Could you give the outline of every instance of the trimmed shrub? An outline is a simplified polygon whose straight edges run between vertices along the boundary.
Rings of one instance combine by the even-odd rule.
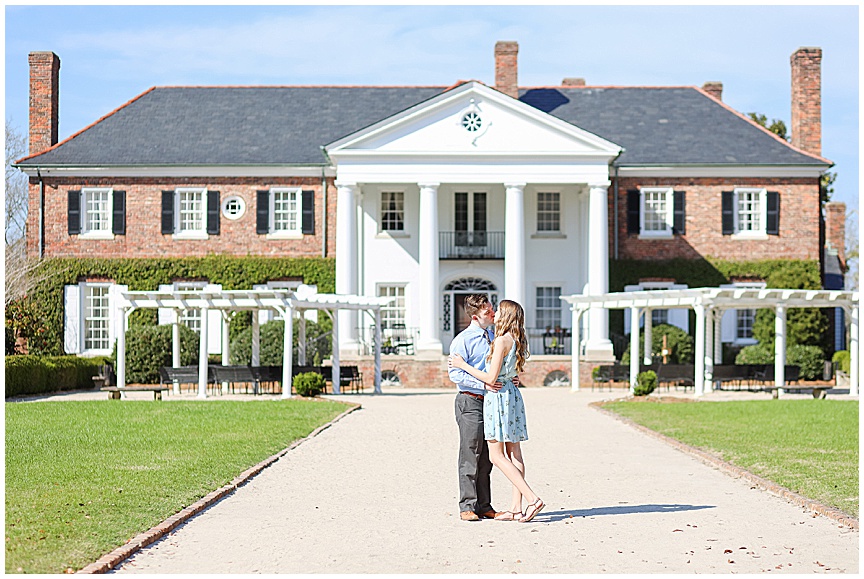
[[[104,357],[82,358],[75,356],[65,356],[47,357],[31,355],[17,355],[5,357],[6,369],[5,376],[6,380],[5,391],[6,397],[30,394],[46,393],[69,390],[94,388],[92,377],[98,374],[99,366],[105,363]]]
[[[813,380],[822,378],[824,362],[824,354],[818,346],[788,345],[786,351],[786,364],[799,366],[800,372],[799,377],[804,380]],[[742,348],[735,360],[735,364],[763,364],[767,365],[774,364],[775,353],[773,345],[759,344]]]
[[[694,354],[694,342],[691,336],[676,326],[668,324],[659,324],[652,327],[652,354],[655,359],[662,356],[663,335],[667,336],[667,348],[669,352],[669,364],[687,364],[692,363]],[[621,358],[621,364],[629,364],[630,358],[629,345]],[[644,332],[640,331],[639,340],[639,349],[641,353],[644,348]],[[629,333],[627,339],[629,344]]]
[[[834,353],[832,357],[832,362],[837,363],[840,370],[845,373],[849,374],[851,366],[851,359],[849,350],[842,350]]]
[[[280,320],[274,320],[260,326],[260,364],[264,366],[279,366],[283,365],[284,335],[284,322]],[[331,333],[329,323],[326,328],[324,323],[316,323],[306,320],[307,364],[312,365],[321,365],[322,361],[331,355],[332,347]],[[234,365],[247,365],[251,364],[252,327],[248,327],[238,333],[237,337],[231,340],[229,362]],[[298,323],[296,319],[293,324],[294,345],[299,335]],[[298,351],[295,345],[292,358],[294,364],[298,364]]]
[[[755,364],[774,364],[774,349],[762,344],[743,347],[736,357],[734,363],[738,365]]]
[[[319,395],[323,390],[325,386],[325,381],[322,375],[316,372],[298,373],[293,380],[293,386],[296,393],[301,396],[308,397],[313,397]]]
[[[653,392],[656,389],[658,382],[657,374],[652,370],[647,370],[649,371],[642,372],[637,375],[637,382],[633,394],[636,396],[646,396]]]
[[[159,367],[172,365],[172,325],[154,325],[131,326],[126,332],[126,383],[156,384],[160,382]],[[199,334],[184,325],[179,324],[180,342],[180,365],[197,364],[199,356]],[[111,357],[112,362],[116,368],[117,349],[115,344]]]

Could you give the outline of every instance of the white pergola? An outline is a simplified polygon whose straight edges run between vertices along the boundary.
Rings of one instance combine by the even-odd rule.
[[[785,383],[786,319],[789,308],[843,308],[849,333],[850,369],[850,395],[858,395],[859,358],[859,295],[857,291],[735,288],[700,288],[692,289],[608,293],[594,296],[576,294],[560,298],[570,304],[572,315],[572,390],[579,390],[579,370],[580,348],[579,324],[583,314],[592,308],[629,309],[631,322],[630,349],[630,393],[635,387],[639,370],[639,317],[645,312],[643,359],[645,364],[651,364],[652,325],[650,312],[655,309],[692,308],[696,315],[695,338],[695,392],[698,397],[704,394],[706,384],[711,385],[714,361],[721,360],[720,319],[724,311],[731,309],[752,309],[769,308],[775,310],[775,384],[781,391]]]
[[[222,313],[222,365],[229,365],[228,323],[230,314],[237,311],[252,311],[252,366],[260,366],[260,330],[257,312],[261,310],[273,310],[281,316],[284,324],[282,399],[291,397],[293,350],[293,320],[295,310],[299,313],[298,339],[299,343],[298,365],[305,365],[306,350],[304,311],[312,309],[325,311],[333,322],[332,343],[333,389],[336,394],[340,393],[340,367],[338,341],[338,317],[333,313],[338,310],[356,310],[368,312],[375,319],[374,392],[381,393],[380,342],[380,308],[388,304],[393,298],[366,297],[357,295],[321,294],[305,291],[309,286],[301,286],[297,291],[285,289],[228,290],[224,291],[191,290],[185,291],[121,291],[117,307],[119,311],[122,329],[118,332],[117,347],[117,387],[125,388],[125,335],[130,313],[138,308],[169,308],[178,311],[200,308],[201,316],[198,391],[198,398],[207,398],[208,354],[208,311],[217,310]],[[180,367],[179,316],[175,316],[172,340],[172,367]]]

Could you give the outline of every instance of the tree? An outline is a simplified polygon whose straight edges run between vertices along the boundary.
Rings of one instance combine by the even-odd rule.
[[[15,129],[7,119],[5,135],[6,139],[5,144],[6,167],[5,172],[5,207],[6,211],[5,226],[5,240],[7,248],[16,241],[24,237],[26,224],[28,196],[27,179],[25,174],[10,165],[17,159],[23,157],[26,153],[26,144],[24,136]]]
[[[751,112],[747,115],[758,124],[764,127],[784,140],[789,141],[789,138],[787,132],[787,128],[784,122],[778,119],[772,119],[770,125],[768,125],[768,121],[766,115],[753,112]]]
[[[857,210],[852,209],[847,213],[845,230],[846,234],[845,253],[847,268],[844,287],[850,291],[858,290],[858,265],[859,259],[858,218]]]

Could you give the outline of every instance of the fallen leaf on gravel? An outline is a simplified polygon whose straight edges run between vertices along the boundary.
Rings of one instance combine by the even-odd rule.
[[[730,559],[729,558],[728,563],[733,564],[735,563],[735,561]]]
[[[674,529],[673,532],[683,532],[683,530],[681,529]]]
[[[725,549],[724,552],[724,554],[732,553],[733,551],[729,549]]]

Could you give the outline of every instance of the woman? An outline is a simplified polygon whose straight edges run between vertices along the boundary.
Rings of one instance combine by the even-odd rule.
[[[500,512],[494,519],[512,521],[529,522],[545,507],[544,503],[529,486],[524,479],[525,468],[520,443],[528,439],[524,405],[521,394],[511,381],[523,368],[528,355],[528,346],[524,324],[524,310],[517,302],[502,299],[494,316],[495,337],[486,360],[486,372],[479,370],[466,363],[459,354],[452,354],[448,360],[448,366],[462,369],[487,384],[487,390],[484,400],[484,430],[492,463],[501,470],[514,486],[510,510]],[[503,386],[498,392],[490,391],[488,385],[502,381]],[[522,511],[523,496],[528,502],[526,510]]]

